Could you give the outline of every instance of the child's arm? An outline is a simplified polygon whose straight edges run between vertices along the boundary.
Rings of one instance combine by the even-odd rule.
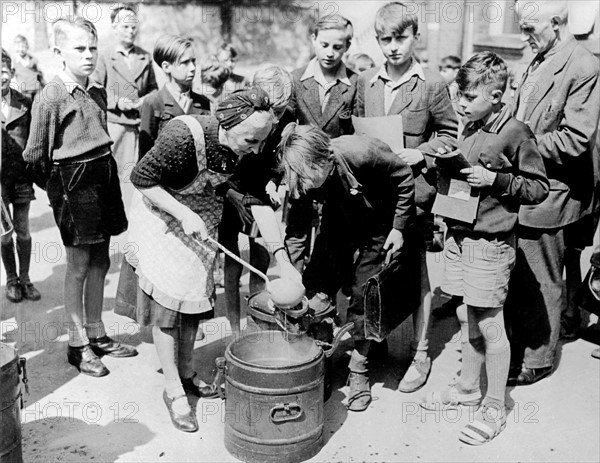
[[[33,181],[41,188],[45,190],[47,181],[50,174],[52,153],[54,148],[54,141],[57,121],[52,107],[45,103],[44,89],[36,96],[31,109],[31,118],[30,127],[34,127],[29,132],[28,140],[23,155],[24,160],[28,163],[28,170],[31,175]]]

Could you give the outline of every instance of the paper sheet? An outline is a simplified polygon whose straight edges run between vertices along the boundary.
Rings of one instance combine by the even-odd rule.
[[[359,135],[364,135],[378,139],[389,145],[393,152],[398,153],[404,148],[403,126],[401,114],[379,117],[360,117],[352,116],[352,120],[355,132]]]

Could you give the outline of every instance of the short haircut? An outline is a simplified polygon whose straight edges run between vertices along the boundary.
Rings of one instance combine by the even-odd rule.
[[[361,65],[365,65],[365,67],[371,68],[375,67],[375,63],[372,58],[368,55],[364,53],[357,53],[350,56],[346,62],[346,66],[351,70],[356,71]]]
[[[376,13],[374,25],[375,31],[378,36],[389,34],[400,35],[408,28],[412,28],[413,34],[416,35],[419,27],[418,18],[414,9],[401,2],[391,2],[380,8]]]
[[[331,15],[327,15],[322,19],[315,24],[313,32],[316,38],[320,31],[327,30],[339,30],[346,33],[346,37],[345,38],[347,42],[348,47],[353,37],[353,26],[351,21],[344,17],[338,14],[333,14]]]
[[[97,31],[93,23],[86,19],[80,16],[67,16],[69,17],[60,18],[54,22],[53,26],[54,40],[55,45],[58,46],[68,35],[70,31],[76,28],[87,31],[93,38],[96,42],[98,37]]]
[[[323,166],[331,156],[329,136],[317,127],[310,125],[299,125],[295,123],[290,123],[284,128],[279,146],[279,170],[284,174],[291,196],[295,198],[307,191],[306,182],[314,176],[313,165]]]
[[[181,58],[186,51],[194,45],[191,38],[178,35],[164,35],[159,38],[155,44],[153,52],[153,58],[156,64],[160,67],[164,61],[170,64],[178,64]]]
[[[229,78],[231,73],[229,68],[217,60],[215,56],[211,55],[201,64],[201,77],[203,85],[208,85],[216,89],[222,87]]]
[[[238,54],[237,50],[229,43],[222,43],[217,53],[223,52],[227,52],[232,58],[237,58]]]
[[[20,35],[16,35],[13,41],[13,43],[24,43],[27,45],[28,45],[28,41],[26,37],[25,36],[18,34]]]
[[[12,72],[12,60],[10,56],[7,51],[3,48],[2,49],[2,65],[6,65]]]
[[[459,90],[463,92],[471,88],[482,86],[487,86],[505,92],[509,74],[505,63],[498,55],[487,51],[476,54],[472,57],[462,66],[458,72],[456,80]]]
[[[133,4],[123,4],[112,9],[110,15],[111,23],[114,23],[120,11],[128,11],[135,14],[137,17],[137,7]]]
[[[461,59],[458,57],[453,55],[449,55],[441,59],[439,68],[442,70],[448,68],[455,69],[459,69],[461,66]]]
[[[282,67],[277,65],[265,65],[257,70],[253,77],[253,86],[257,86],[268,93],[273,108],[281,108],[288,105],[291,99],[293,84],[293,79],[290,73]]]

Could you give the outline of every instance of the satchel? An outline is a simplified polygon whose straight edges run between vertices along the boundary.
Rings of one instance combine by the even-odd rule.
[[[418,247],[411,243],[410,249],[406,242],[399,254],[388,264],[383,266],[378,273],[367,280],[364,290],[364,303],[365,317],[364,326],[366,339],[381,342],[410,315],[414,313],[419,306],[421,289],[420,274],[420,257]]]

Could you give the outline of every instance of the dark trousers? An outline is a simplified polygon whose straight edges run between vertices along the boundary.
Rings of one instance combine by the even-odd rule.
[[[565,241],[564,228],[545,230],[520,226],[518,230],[517,255],[515,268],[512,272],[505,313],[510,336],[512,355],[511,363],[515,367],[522,365],[527,368],[540,368],[553,366],[555,354],[560,332],[560,316],[566,302],[563,280],[563,272],[565,264]]]
[[[312,199],[306,197],[302,197],[297,199],[290,199],[289,211],[287,215],[285,243],[289,254],[291,263],[299,272],[303,271],[305,262],[310,256],[313,223],[318,219],[318,213]]]

